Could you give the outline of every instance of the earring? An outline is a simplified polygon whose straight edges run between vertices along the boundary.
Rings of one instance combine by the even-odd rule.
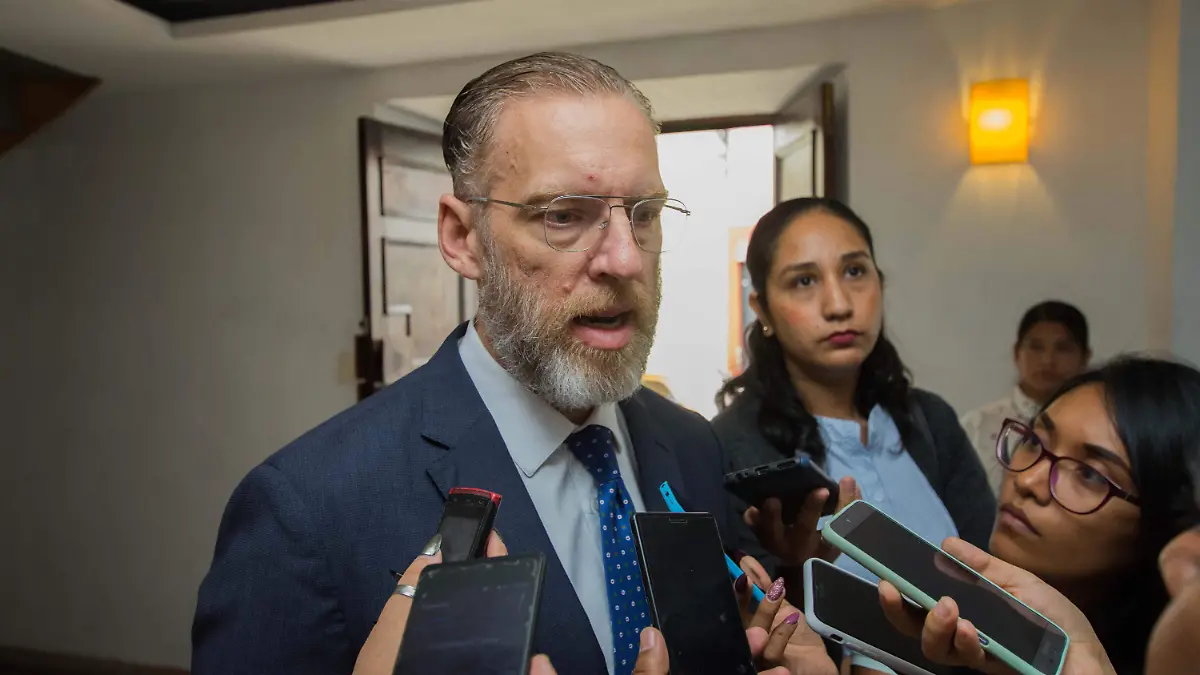
[[[763,335],[767,337],[771,337],[773,333],[772,329],[768,325],[764,324],[762,328]]]

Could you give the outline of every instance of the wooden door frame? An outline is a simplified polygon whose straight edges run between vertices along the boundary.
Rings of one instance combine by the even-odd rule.
[[[358,119],[358,130],[361,256],[363,300],[359,330],[355,337],[355,357],[358,400],[364,399],[380,390],[384,386],[383,353],[383,340],[375,336],[378,331],[377,319],[382,322],[387,301],[384,256],[386,235],[383,193],[383,164],[387,156],[385,134],[392,130],[415,137],[440,142],[437,135],[424,130],[396,125],[370,117],[364,116]],[[464,281],[459,278],[458,317],[463,318],[465,311]],[[381,277],[380,296],[376,302],[371,281],[376,268]],[[381,242],[378,256],[372,253],[372,242],[377,238]]]

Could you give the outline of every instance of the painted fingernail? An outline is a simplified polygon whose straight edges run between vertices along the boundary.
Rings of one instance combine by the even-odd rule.
[[[801,614],[798,612],[792,614],[784,620],[784,624],[793,625],[797,624],[800,618]]]
[[[740,564],[741,560],[748,555],[743,551],[739,550],[735,550],[732,554],[732,558],[735,564]]]
[[[402,573],[398,572],[394,570],[389,570],[390,574],[393,576],[394,580],[398,583],[401,581]]]
[[[442,536],[438,533],[433,536],[427,543],[422,551],[422,555],[427,556],[432,556],[436,554],[440,551],[442,543]]]
[[[739,593],[743,593],[747,590],[748,586],[748,578],[744,573],[737,578],[734,584],[735,591]]]
[[[784,579],[780,576],[772,585],[766,595],[766,599],[771,602],[777,602],[782,598],[785,592],[785,586]]]

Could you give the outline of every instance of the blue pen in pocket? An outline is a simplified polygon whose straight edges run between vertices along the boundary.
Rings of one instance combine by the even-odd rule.
[[[668,508],[672,512],[681,513],[685,511],[676,498],[667,482],[662,482],[659,487],[660,492]],[[725,555],[727,567],[732,577],[735,581],[744,574],[744,573],[728,554]],[[750,584],[754,598],[756,602],[761,602],[765,596],[764,592],[752,582]]]

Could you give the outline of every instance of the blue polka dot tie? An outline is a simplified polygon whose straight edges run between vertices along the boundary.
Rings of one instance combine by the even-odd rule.
[[[628,675],[632,672],[639,650],[639,635],[642,628],[649,625],[648,609],[631,528],[631,520],[635,510],[621,478],[617,462],[615,436],[610,429],[597,425],[591,425],[569,436],[568,446],[593,477],[597,486],[597,504],[599,512],[601,541],[605,567],[614,650],[614,675]]]

